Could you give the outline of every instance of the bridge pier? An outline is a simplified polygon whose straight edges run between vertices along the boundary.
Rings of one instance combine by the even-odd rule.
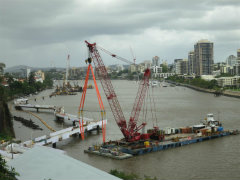
[[[37,108],[37,112],[39,112],[39,108]]]
[[[99,135],[100,128],[101,127],[97,126],[97,132]]]
[[[53,143],[52,146],[54,148],[56,148],[56,143]]]

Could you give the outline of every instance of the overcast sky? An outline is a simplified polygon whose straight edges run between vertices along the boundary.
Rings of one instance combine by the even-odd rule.
[[[236,51],[240,46],[240,0],[203,0],[199,1],[193,0],[0,0],[0,62],[4,62],[7,67],[18,65],[27,65],[35,67],[47,67],[51,66],[62,67],[66,66],[66,58],[69,53],[71,56],[70,66],[83,66],[85,57],[87,59],[87,49],[85,45],[84,40],[95,42],[106,49],[120,56],[130,60],[133,59],[130,48],[131,47],[137,59],[137,63],[151,59],[156,55],[170,63],[176,58],[187,58],[189,50],[193,50],[194,44],[201,39],[207,39],[214,42],[214,58],[215,62],[223,61],[231,54],[236,55]],[[119,60],[114,59],[101,53],[105,64],[120,64]]]

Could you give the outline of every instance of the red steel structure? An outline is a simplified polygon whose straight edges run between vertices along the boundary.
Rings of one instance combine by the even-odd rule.
[[[142,123],[141,125],[137,127],[137,122],[139,118],[139,116],[147,90],[149,86],[149,79],[151,75],[150,69],[146,69],[143,78],[140,82],[140,85],[138,91],[128,124],[127,123],[121,108],[115,92],[110,79],[108,75],[107,70],[98,51],[96,44],[97,43],[92,44],[86,41],[85,41],[89,50],[89,57],[93,60],[96,70],[98,76],[102,85],[104,91],[110,106],[112,112],[116,122],[124,136],[127,142],[128,141],[137,141],[141,139],[141,138],[146,139],[150,137],[146,134],[140,134],[138,131],[143,128],[146,124],[147,123]],[[112,56],[125,61],[125,62],[129,62],[129,61],[109,52],[109,51],[103,49],[103,48],[99,48]]]
[[[83,141],[84,139],[84,129],[83,116],[84,106],[86,94],[87,89],[88,85],[89,76],[90,70],[91,70],[93,78],[96,91],[99,104],[101,110],[102,126],[103,141],[105,144],[106,127],[106,122],[105,124],[103,120],[106,119],[106,115],[103,103],[99,91],[94,74],[93,69],[91,63],[91,59],[86,60],[86,63],[89,63],[85,80],[84,86],[80,103],[78,111],[79,125],[81,136]],[[80,121],[80,117],[82,117],[82,122]]]

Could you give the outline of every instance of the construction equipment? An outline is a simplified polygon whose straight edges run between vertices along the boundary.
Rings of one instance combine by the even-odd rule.
[[[98,48],[97,49],[96,42],[92,44],[86,41],[85,41],[87,45],[89,52],[89,57],[94,63],[98,77],[99,78],[106,96],[116,122],[120,129],[126,140],[127,141],[131,142],[133,141],[137,141],[141,139],[149,139],[149,134],[139,133],[138,131],[143,128],[146,124],[147,123],[143,123],[139,126],[137,126],[137,122],[139,118],[139,116],[147,90],[149,86],[149,79],[151,75],[150,69],[146,69],[144,73],[143,79],[140,81],[140,85],[138,91],[135,101],[128,124],[127,123],[121,108],[115,92],[110,79],[108,75],[107,70],[98,51],[98,50],[99,49],[107,53],[113,57],[117,58],[123,61],[128,63],[133,64],[133,63],[110,52],[98,46]]]
[[[89,86],[88,84],[89,76],[90,71],[91,71],[93,78],[96,91],[99,104],[101,111],[102,124],[103,142],[105,143],[106,125],[105,121],[103,120],[106,119],[106,114],[103,103],[101,98],[94,74],[94,72],[91,63],[92,62],[91,59],[88,58],[86,61],[86,63],[89,63],[85,80],[83,91],[79,107],[78,111],[79,125],[81,136],[84,141],[84,129],[83,112],[85,100],[86,94],[86,92]],[[81,116],[82,121],[81,123],[80,118]]]

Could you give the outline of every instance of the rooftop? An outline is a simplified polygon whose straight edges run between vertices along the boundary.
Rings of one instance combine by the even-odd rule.
[[[6,163],[11,166],[21,175],[17,178],[20,180],[41,180],[45,179],[68,180],[90,180],[94,179],[101,180],[120,180],[120,179],[105,172],[75,159],[70,157],[66,155],[61,151],[52,148],[41,146],[35,146],[18,157]]]

